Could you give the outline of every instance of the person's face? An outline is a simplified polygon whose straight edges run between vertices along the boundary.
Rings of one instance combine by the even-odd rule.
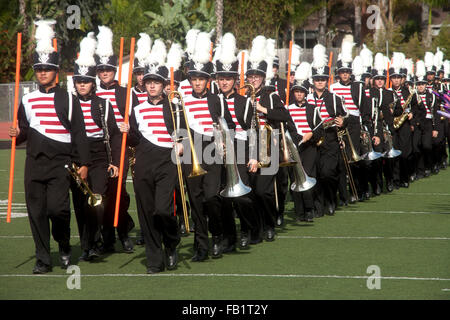
[[[426,84],[424,83],[421,83],[417,84],[417,87],[418,93],[424,93],[426,88]]]
[[[273,74],[276,75],[277,75],[278,71],[278,68],[277,67],[273,67]]]
[[[55,81],[56,77],[56,70],[47,68],[39,68],[35,70],[35,72],[36,78],[40,85],[45,87],[46,86],[52,85]]]
[[[150,98],[155,98],[161,96],[163,91],[164,86],[164,82],[152,79],[151,79],[145,81],[145,87],[148,94]]]
[[[393,87],[397,88],[401,86],[401,79],[403,79],[399,76],[394,76],[390,78],[391,82]]]
[[[327,84],[327,80],[329,80],[325,77],[315,77],[314,79],[313,77],[313,82],[315,89],[320,91],[324,90]]]
[[[167,95],[171,92],[170,87],[170,83],[167,83],[164,89],[164,91]],[[174,83],[174,91],[177,91],[179,86],[178,85],[175,81]]]
[[[142,87],[143,85],[143,80],[144,72],[135,72],[136,79],[139,86]]]
[[[193,76],[195,77],[191,77],[190,80],[194,92],[199,95],[203,94],[206,90],[207,82],[208,84],[208,79],[203,77]]]
[[[373,82],[376,88],[382,88],[385,84],[385,79],[383,78],[377,78],[373,80]]]
[[[295,80],[295,73],[291,72],[290,77],[289,75],[289,80],[291,84],[293,84]]]
[[[435,75],[433,74],[427,74],[426,77],[427,81],[430,82],[434,81],[435,79]]]
[[[93,87],[94,83],[91,81],[83,81],[85,80],[80,81],[76,80],[78,81],[75,81],[75,86],[76,90],[79,95],[84,96],[88,95],[91,91]]]
[[[255,90],[258,90],[261,86],[262,83],[264,79],[265,78],[261,75],[257,74],[254,74],[247,76],[247,80],[248,80],[250,84],[254,86]]]
[[[401,85],[404,85],[406,81],[406,77],[402,77],[401,80]]]
[[[370,77],[366,77],[364,80],[364,83],[366,87],[369,87],[370,85]]]
[[[219,88],[224,94],[228,94],[231,93],[234,87],[235,83],[236,82],[234,77],[217,76],[217,83],[219,87]]]
[[[351,77],[351,72],[347,71],[349,70],[346,70],[338,72],[338,75],[342,82],[345,83],[349,82]]]
[[[111,84],[114,80],[115,75],[115,71],[116,70],[103,68],[104,69],[100,69],[97,71],[97,75],[102,83],[107,85]]]
[[[295,100],[296,102],[300,102],[304,100],[306,95],[306,93],[302,90],[297,89],[293,91]]]

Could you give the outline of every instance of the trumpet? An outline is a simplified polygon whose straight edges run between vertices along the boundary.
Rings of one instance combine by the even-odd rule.
[[[269,166],[271,161],[270,156],[270,151],[271,145],[270,143],[273,129],[270,125],[266,123],[263,127],[260,127],[260,123],[259,116],[257,111],[256,90],[250,83],[247,83],[239,89],[249,88],[250,92],[250,96],[253,108],[253,114],[251,122],[251,126],[248,133],[249,143],[250,155],[254,154],[254,151],[257,146],[258,140],[260,146],[258,154],[258,167],[260,168]],[[258,138],[258,131],[259,133],[259,141]]]
[[[214,124],[215,137],[214,141],[218,150],[220,155],[225,158],[226,176],[226,186],[220,193],[220,195],[226,198],[233,198],[242,196],[251,192],[252,189],[244,184],[241,179],[238,171],[234,149],[230,131],[224,117],[219,117],[218,124]]]
[[[71,166],[67,165],[65,165],[65,167],[77,184],[78,186],[85,195],[88,195],[88,204],[93,207],[95,207],[101,205],[103,201],[102,195],[98,194],[94,194],[90,188],[89,187],[86,181],[84,181],[78,173],[79,167],[74,163],[73,162]]]

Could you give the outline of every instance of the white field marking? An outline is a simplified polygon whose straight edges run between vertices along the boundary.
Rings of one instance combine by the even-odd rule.
[[[4,199],[6,200],[0,200],[0,206],[4,205],[4,206],[6,205],[7,207],[8,203],[8,199]],[[13,202],[12,205],[23,206],[27,204],[25,203],[17,203]]]
[[[450,289],[442,289],[442,291],[446,291],[450,292]]]
[[[82,274],[81,277],[241,277],[279,278],[323,278],[346,279],[368,279],[370,276],[358,276],[336,275],[313,275],[291,274],[239,274],[201,273],[197,274],[193,273],[178,274],[172,273],[162,273],[160,274]],[[418,277],[394,276],[382,276],[376,278],[387,280],[401,280],[424,281],[450,281],[450,279],[432,277],[434,278]],[[53,275],[45,274],[41,275],[25,274],[0,274],[0,277],[36,277],[59,278],[67,278],[67,275]]]
[[[373,236],[275,236],[279,239],[327,239],[350,240],[450,240],[450,238],[446,237],[395,237]],[[0,234],[0,239],[17,239],[32,238],[32,235],[5,235],[1,236]],[[71,238],[79,238],[79,235],[72,235]],[[140,238],[140,236],[129,236],[135,239]]]
[[[372,236],[276,236],[276,238],[281,239],[342,239],[371,240],[450,240],[450,238],[446,237],[394,237]]]
[[[391,211],[373,210],[337,210],[336,213],[342,212],[343,213],[382,213],[395,214],[395,213],[406,214],[450,214],[450,212],[442,211],[443,212],[435,211],[428,212],[426,211]]]
[[[28,217],[28,213],[20,212],[11,212],[11,218],[21,218]],[[1,217],[5,216],[6,218],[7,213],[5,212],[0,212],[0,217]],[[6,212],[6,207],[5,210]]]
[[[404,195],[421,196],[450,196],[450,193],[398,193],[395,195]]]

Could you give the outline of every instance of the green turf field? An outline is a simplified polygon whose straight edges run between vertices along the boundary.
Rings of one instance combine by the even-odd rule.
[[[121,243],[116,243],[116,253],[95,261],[78,263],[81,273],[81,289],[68,289],[67,283],[69,275],[58,266],[58,245],[52,241],[54,271],[45,276],[34,276],[30,273],[34,265],[34,247],[28,219],[21,214],[26,213],[23,189],[24,150],[17,150],[12,222],[8,225],[5,218],[8,188],[10,150],[1,150],[0,155],[1,170],[0,201],[0,299],[200,299],[253,299],[276,299],[287,300],[310,299],[450,299],[450,168],[437,175],[413,183],[410,188],[397,190],[362,203],[358,203],[338,210],[335,216],[316,219],[312,225],[294,223],[292,212],[293,204],[288,202],[285,228],[278,229],[276,241],[252,246],[250,250],[226,255],[221,259],[197,263],[191,263],[193,235],[183,238],[179,247],[180,260],[178,270],[155,275],[146,275],[144,247],[137,247],[134,254],[121,253]],[[80,251],[75,218],[72,214],[72,227],[73,263],[77,263]],[[378,265],[380,272],[380,289],[368,289],[367,283],[376,284],[367,270],[370,265]],[[131,212],[137,225],[135,202],[132,198]],[[137,226],[131,236],[136,236],[139,231]],[[129,191],[134,190],[129,182]]]

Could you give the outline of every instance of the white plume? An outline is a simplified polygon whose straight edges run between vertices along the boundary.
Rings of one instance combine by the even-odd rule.
[[[341,46],[341,61],[345,63],[351,63],[353,59],[352,58],[352,51],[355,44],[352,39],[350,39],[344,38],[344,39]]]
[[[291,64],[297,66],[299,65],[300,61],[300,57],[303,52],[303,50],[299,45],[293,44],[292,49]]]
[[[326,66],[328,62],[328,58],[326,53],[326,49],[323,45],[319,44],[318,44],[314,46],[313,51],[313,58],[312,67],[316,68],[321,68]]]
[[[407,74],[413,74],[413,60],[411,59],[405,59],[404,64],[404,68],[408,69],[407,70]]]
[[[302,82],[310,78],[312,75],[311,65],[307,62],[302,62],[297,68],[295,71],[295,78],[298,82]]]
[[[200,30],[196,29],[190,29],[187,33],[185,38],[186,42],[186,52],[188,53],[189,57],[190,59],[194,53],[196,41],[197,37],[200,32]]]
[[[140,38],[137,42],[137,49],[135,55],[136,58],[140,61],[146,60],[150,54],[152,45],[152,41],[149,35],[145,33],[140,33]]]
[[[95,36],[94,32],[89,32],[87,36],[80,41],[80,50],[78,59],[75,61],[78,65],[83,66],[94,66],[96,65],[94,57],[97,42]]]
[[[231,33],[227,33],[222,37],[221,42],[221,46],[220,55],[218,59],[224,64],[230,64],[236,61],[237,60],[236,53],[236,40],[235,36]]]
[[[422,78],[422,77],[426,76],[426,69],[424,61],[420,60],[416,62],[416,75],[418,78]]]
[[[432,68],[434,64],[434,54],[431,52],[426,52],[424,57],[424,61],[426,69]]]
[[[437,51],[435,55],[434,56],[434,65],[436,66],[436,70],[438,70],[440,69],[442,65],[444,60],[443,61],[444,55],[442,51],[441,51],[439,47],[437,47]]]
[[[445,60],[443,64],[444,71],[444,75],[445,77],[449,77],[450,75],[450,60]]]
[[[252,42],[252,47],[249,56],[248,60],[252,63],[258,63],[265,59],[266,57],[266,39],[264,36],[260,35],[256,37],[255,37]]]
[[[362,58],[360,56],[356,56],[353,61],[352,66],[352,71],[355,77],[355,79],[359,81],[361,78],[361,77],[365,70],[363,64]]]
[[[268,59],[266,58],[267,65],[266,76],[266,85],[269,85],[274,76],[273,67],[273,58],[275,57],[269,57]]]
[[[365,68],[370,67],[372,67],[373,61],[373,55],[371,50],[367,48],[368,47],[364,44],[363,43],[363,48],[360,52],[360,57],[361,55],[363,65]]]
[[[399,71],[400,68],[403,68],[404,64],[404,62],[405,58],[403,54],[399,52],[394,52],[393,54],[392,63],[391,67],[395,69],[397,71]]]
[[[374,69],[375,69],[379,72],[386,70],[387,66],[387,64],[384,56],[382,53],[378,53],[375,55],[374,62]]]
[[[198,63],[206,64],[206,63],[210,61],[210,53],[211,45],[210,34],[205,32],[200,32],[197,37],[195,47],[194,53],[192,57],[192,60]]]
[[[273,39],[270,38],[266,40],[266,57],[275,57],[276,55],[276,41]]]
[[[99,26],[99,32],[97,36],[97,43],[96,54],[99,56],[104,56],[108,57],[114,55],[113,48],[113,34],[111,30],[111,29],[105,26]]]
[[[213,57],[212,62],[215,64],[217,60],[219,60],[221,55],[222,47],[221,43],[219,43],[216,48],[215,48]]]
[[[180,68],[183,56],[183,51],[180,44],[176,43],[173,43],[167,55],[167,61],[166,65],[170,72],[170,68],[173,67],[174,71],[178,70]]]
[[[35,37],[37,41],[36,52],[40,53],[44,53],[48,54],[54,52],[54,49],[52,43],[55,34],[52,26],[57,22],[54,20],[40,20],[34,22],[37,27],[35,33]]]
[[[154,43],[150,54],[147,60],[147,64],[151,64],[164,65],[165,63],[166,58],[167,54],[166,47],[164,43],[161,39],[157,39]]]

